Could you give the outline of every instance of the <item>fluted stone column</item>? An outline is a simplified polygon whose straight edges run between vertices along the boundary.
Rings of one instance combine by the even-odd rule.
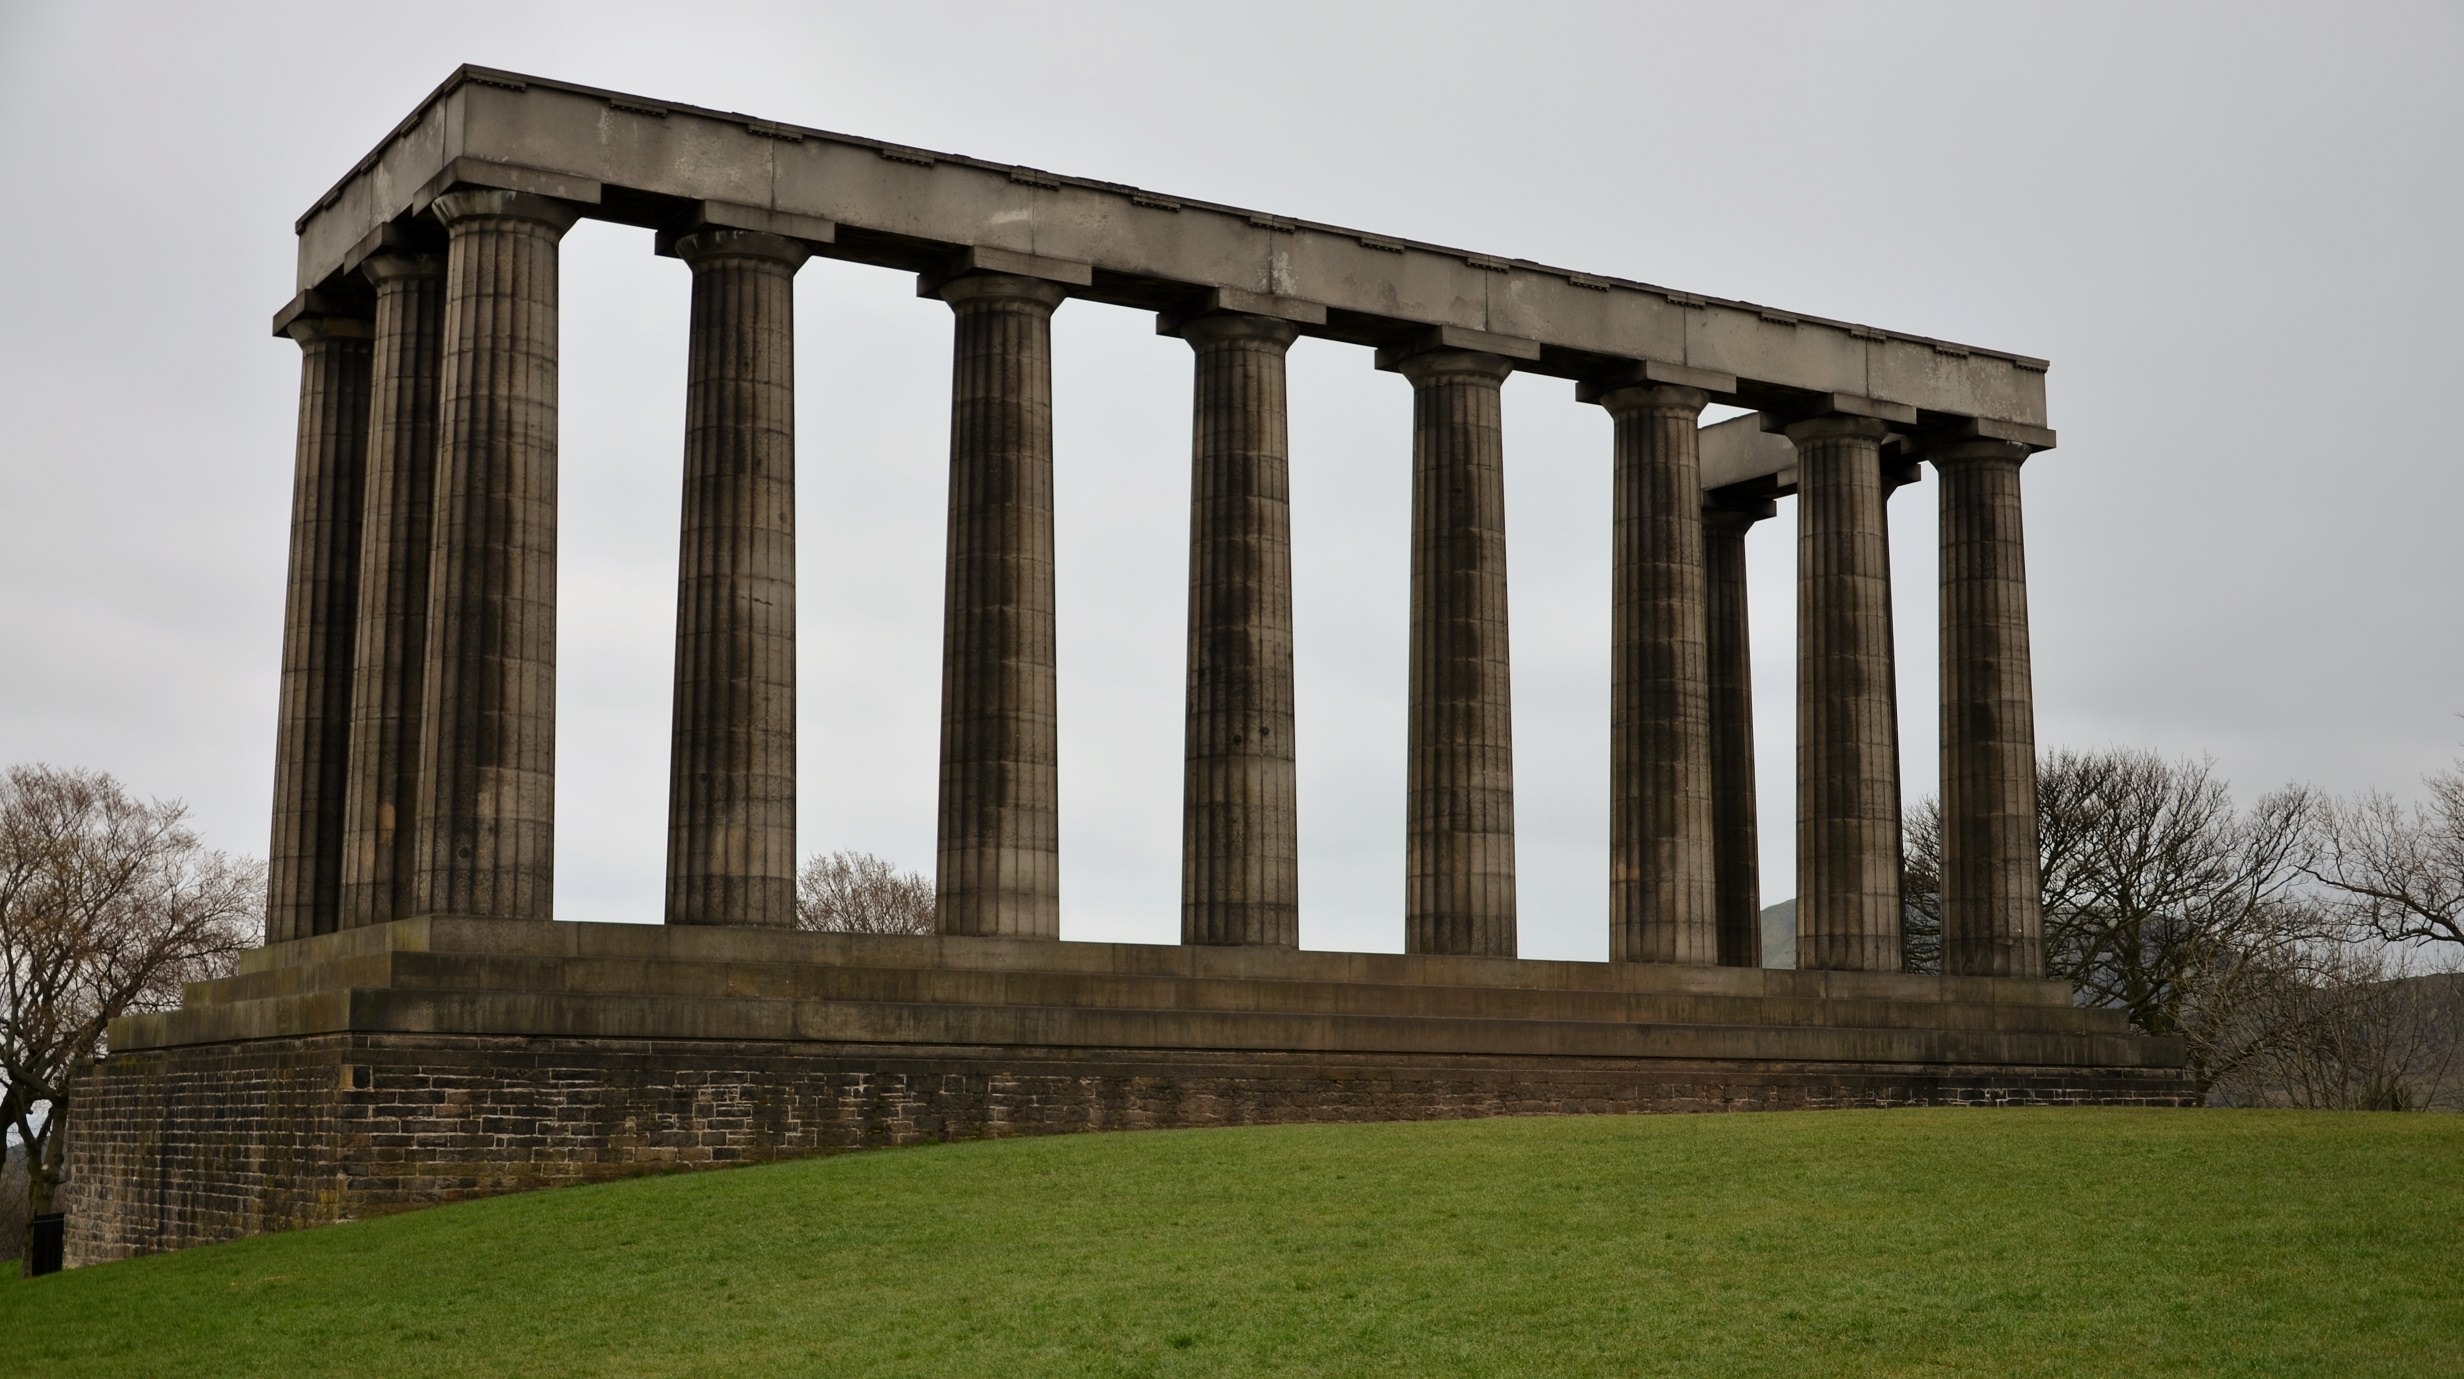
[[[1292,606],[1285,359],[1297,329],[1286,321],[1220,312],[1190,320],[1179,329],[1195,350],[1194,415],[1182,914],[1184,944],[1298,946]]]
[[[274,943],[332,931],[339,925],[362,494],[366,452],[371,328],[365,318],[300,315],[282,327],[302,350],[302,374],[281,661],[268,884],[267,939]]]
[[[1901,966],[1900,803],[1887,537],[1879,445],[1888,431],[1883,422],[1834,414],[1798,421],[1785,429],[1798,451],[1799,566],[1798,807],[1798,961],[1801,968],[1896,970]]]
[[[666,922],[792,927],[795,918],[796,690],[794,502],[793,277],[809,253],[797,242],[766,234],[720,229],[686,235],[674,247],[693,272],[676,644],[666,898]]]
[[[342,927],[384,923],[410,911],[420,748],[444,288],[443,256],[388,252],[368,259],[361,271],[376,287],[367,474],[359,574],[356,656],[342,888]]]
[[[566,204],[522,193],[468,189],[436,197],[432,211],[450,232],[445,297],[426,660],[413,912],[545,920],[553,901],[556,584],[558,243],[576,216]]]
[[[1970,439],[1927,452],[1939,475],[1943,969],[1946,973],[2031,977],[2044,975],[2032,684],[2019,472],[2029,448],[2003,441]]]
[[[1406,952],[1514,956],[1517,947],[1512,753],[1501,389],[1514,364],[1498,355],[1438,348],[1403,358],[1395,365],[1414,386],[1411,618],[1408,692]]]
[[[951,279],[938,290],[955,312],[950,499],[946,574],[937,864],[938,928],[943,934],[1059,937],[1057,738],[1050,350],[1050,319],[1066,292],[1054,282],[1000,273],[976,273]]]
[[[1614,417],[1614,588],[1612,618],[1612,844],[1610,960],[1710,965],[1717,960],[1710,704],[1698,419],[1709,395],[1696,388],[1645,384],[1608,390],[1597,399]]]
[[[1758,967],[1762,964],[1757,799],[1747,577],[1746,534],[1753,523],[1776,514],[1772,500],[1715,498],[1706,503],[1702,513],[1706,602],[1717,960],[1723,966]]]

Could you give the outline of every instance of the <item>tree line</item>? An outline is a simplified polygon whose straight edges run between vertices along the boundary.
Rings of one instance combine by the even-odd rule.
[[[2380,791],[2342,800],[2290,785],[2240,808],[2210,762],[2120,750],[2047,752],[2039,763],[2038,826],[2047,975],[2070,982],[2080,1003],[2120,1010],[2140,1032],[2183,1038],[2196,1088],[2209,1104],[2279,1104],[2331,1109],[2414,1109],[2443,1101],[2464,1077],[2464,810],[2464,764],[2427,776],[2427,799],[2409,807]],[[1903,851],[1906,965],[1919,973],[1940,971],[1941,813],[1930,797],[1907,810]]]

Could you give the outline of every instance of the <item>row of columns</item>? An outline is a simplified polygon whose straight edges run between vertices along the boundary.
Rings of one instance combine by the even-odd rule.
[[[278,940],[424,913],[546,919],[553,890],[557,245],[577,210],[527,193],[465,189],[436,198],[446,251],[371,257],[372,315],[298,314],[284,328],[303,348],[302,401],[278,746],[268,938]],[[678,603],[666,912],[668,922],[784,926],[794,919],[795,772],[793,277],[809,251],[782,236],[706,227],[671,241],[693,276]],[[1611,956],[1615,961],[1756,966],[1761,963],[1743,538],[1771,503],[1702,492],[1698,436],[1708,391],[1656,381],[1585,387],[1614,419]],[[1050,321],[1068,286],[1016,273],[967,271],[925,285],[954,311],[954,353],[936,867],[942,933],[1054,939],[1060,933]],[[1286,353],[1298,329],[1274,317],[1213,310],[1167,321],[1195,359],[1182,934],[1186,944],[1298,945]],[[1517,946],[1501,388],[1515,361],[1440,340],[1390,357],[1414,388],[1405,943],[1411,952],[1512,956]],[[1899,807],[1882,421],[1828,412],[1788,421],[1799,464],[1799,956],[1801,966],[1885,971],[1900,966]],[[1957,973],[2039,973],[2032,725],[2016,443],[1967,438],[1927,452],[1941,474],[1945,964]]]

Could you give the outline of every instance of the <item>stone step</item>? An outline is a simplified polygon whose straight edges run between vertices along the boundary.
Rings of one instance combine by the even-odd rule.
[[[735,999],[825,1000],[1170,1010],[1209,1010],[1508,1019],[1586,1020],[1624,1023],[2001,1030],[2080,1034],[2125,1032],[2117,1011],[1961,1002],[1414,985],[1321,981],[1174,977],[900,966],[654,961],[397,952],[358,955],[198,984],[188,994],[194,1008],[279,996],[358,988]]]
[[[132,1018],[113,1026],[114,1052],[345,1032],[588,1039],[694,1039],[867,1045],[938,1045],[1422,1054],[1517,1057],[1740,1059],[2035,1066],[2160,1067],[2178,1065],[2179,1043],[2130,1035],[2011,1030],[1634,1022],[1234,1010],[1166,1010],[1012,1005],[398,989],[336,991],[258,999]]]
[[[1933,1001],[2069,1007],[2069,985],[2046,980],[1292,950],[934,936],[872,936],[715,927],[512,921],[433,916],[350,930],[251,951],[239,961],[242,974],[390,952],[423,951],[479,956],[600,958],[613,960],[808,964],[1316,981],[1399,985]]]

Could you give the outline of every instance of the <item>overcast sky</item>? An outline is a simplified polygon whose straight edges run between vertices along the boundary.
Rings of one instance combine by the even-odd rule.
[[[2040,743],[2211,755],[2246,794],[2292,779],[2410,793],[2464,741],[2457,386],[2464,367],[2458,176],[2464,157],[2464,13],[2453,4],[2323,5],[1118,5],[70,5],[0,2],[0,759],[103,767],[142,793],[186,798],[213,845],[264,853],[298,357],[266,324],[292,290],[293,220],[461,61],[1087,176],[2051,358],[2050,411],[2063,443],[2025,471]],[[802,846],[862,848],[931,871],[950,313],[889,271],[816,260],[798,280]],[[558,909],[564,919],[656,920],[660,901],[688,279],[641,231],[584,222],[564,251]],[[1141,314],[1076,302],[1054,322],[1065,936],[1167,942],[1176,937],[1190,353]],[[1305,945],[1400,948],[1410,389],[1356,348],[1303,340],[1290,358]],[[1610,424],[1563,381],[1526,376],[1505,390],[1523,953],[1606,955]],[[1792,894],[1793,506],[1751,538],[1766,900]],[[1930,480],[1892,501],[1905,783],[1912,799],[1936,787],[1935,501]]]

